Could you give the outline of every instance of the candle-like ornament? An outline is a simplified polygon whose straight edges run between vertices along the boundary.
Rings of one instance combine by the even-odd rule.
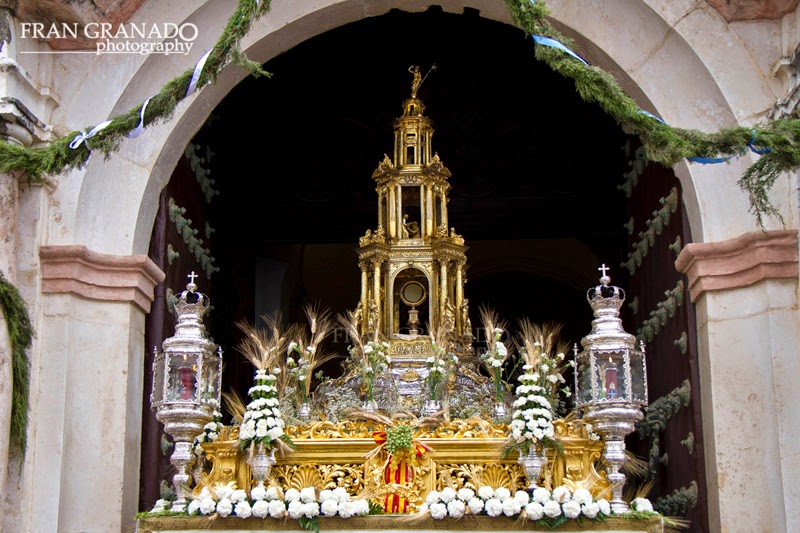
[[[606,395],[606,399],[613,399],[617,398],[618,383],[617,378],[617,368],[613,361],[612,356],[609,356],[607,365],[605,371]]]

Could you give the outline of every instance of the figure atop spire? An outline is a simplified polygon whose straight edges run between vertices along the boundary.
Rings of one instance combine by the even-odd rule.
[[[416,99],[419,88],[424,81],[431,72],[437,69],[436,64],[433,64],[426,75],[422,77],[419,66],[417,65],[413,65],[409,67],[408,72],[412,73],[413,77],[411,88],[411,98]]]

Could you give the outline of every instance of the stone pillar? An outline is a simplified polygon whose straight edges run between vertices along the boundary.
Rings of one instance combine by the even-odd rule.
[[[21,514],[15,522],[28,524],[14,527],[11,531],[126,531],[131,527],[137,508],[139,486],[141,409],[143,394],[144,320],[152,302],[155,285],[164,280],[164,273],[146,256],[124,256],[98,253],[78,245],[40,247],[42,311],[38,338],[38,359],[33,360],[31,419],[28,458],[24,467],[32,507],[10,510]],[[93,502],[90,510],[85,504],[89,493]],[[39,508],[51,509],[46,514],[32,511]]]
[[[727,241],[687,244],[677,259],[676,268],[687,275],[691,299],[696,305],[705,457],[708,489],[709,521],[711,531],[797,531],[800,526],[800,511],[790,504],[800,497],[800,391],[795,382],[800,370],[797,348],[800,343],[800,322],[798,318],[798,250],[797,229],[748,233]],[[751,513],[753,498],[756,493],[760,512]]]
[[[0,270],[10,284],[17,284],[17,232],[19,209],[18,175],[11,173],[0,173]],[[12,410],[13,383],[12,349],[7,320],[0,307],[0,494],[7,494],[5,486],[8,472],[10,445],[10,425]],[[23,146],[28,145],[32,142],[31,133],[18,123],[0,117],[0,136],[7,142]]]

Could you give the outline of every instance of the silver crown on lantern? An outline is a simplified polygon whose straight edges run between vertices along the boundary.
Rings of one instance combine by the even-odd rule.
[[[151,396],[151,407],[157,410],[156,418],[164,424],[164,431],[173,437],[175,445],[170,461],[178,471],[173,477],[177,498],[173,503],[171,511],[182,512],[187,504],[190,477],[187,470],[195,458],[191,445],[193,439],[202,432],[205,425],[213,420],[215,411],[220,405],[222,354],[220,348],[215,352],[216,346],[206,335],[203,319],[209,307],[209,298],[198,291],[194,281],[197,276],[193,271],[189,276],[190,281],[175,303],[176,321],[175,334],[162,342],[163,351],[159,353],[156,347],[153,365],[153,388]]]
[[[595,317],[592,323],[592,331],[582,339],[581,344],[585,350],[594,349],[609,349],[614,350],[622,348],[635,349],[635,337],[625,331],[620,318],[620,309],[626,298],[625,291],[619,287],[610,285],[611,279],[607,274],[608,267],[603,264],[599,269],[603,274],[600,280],[600,284],[588,290],[587,295],[587,300],[592,309]]]
[[[602,265],[598,270],[602,271],[601,283],[587,292],[587,299],[594,313],[591,332],[581,340],[583,351],[575,354],[576,372],[575,378],[576,406],[584,412],[583,419],[592,424],[594,431],[604,438],[603,458],[608,468],[607,477],[612,486],[611,508],[616,513],[628,512],[628,507],[622,496],[625,477],[620,471],[627,458],[625,454],[625,436],[634,430],[634,424],[643,417],[642,410],[647,404],[647,387],[644,345],[638,351],[635,346],[635,337],[624,330],[620,316],[620,309],[625,299],[625,293],[621,288],[610,285],[610,278],[607,274],[608,267]]]

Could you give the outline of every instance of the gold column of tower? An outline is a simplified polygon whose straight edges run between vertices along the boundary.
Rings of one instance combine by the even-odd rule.
[[[388,340],[393,361],[392,370],[401,394],[408,396],[419,394],[426,371],[424,361],[432,352],[428,332],[430,327],[448,325],[460,355],[465,356],[471,353],[471,333],[468,329],[468,321],[460,318],[468,314],[463,297],[463,270],[466,263],[466,249],[463,238],[448,228],[447,209],[450,173],[431,146],[434,131],[431,119],[424,115],[425,105],[413,92],[403,103],[403,115],[394,121],[394,157],[385,156],[373,174],[379,201],[378,228],[374,231],[370,230],[360,239],[359,260],[361,264],[373,263],[373,287],[361,288],[372,293],[361,297],[361,313],[364,318],[364,334],[371,337],[377,325],[379,337]]]

